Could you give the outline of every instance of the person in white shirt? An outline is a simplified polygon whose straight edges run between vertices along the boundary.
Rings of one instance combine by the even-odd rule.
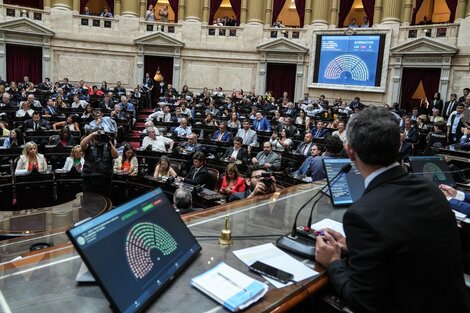
[[[63,167],[61,170],[63,172],[70,172],[73,166],[77,171],[77,172],[81,173],[85,161],[84,159],[82,150],[80,145],[75,145],[72,149],[69,157],[67,157]]]
[[[344,121],[340,121],[338,124],[338,130],[334,131],[332,134],[332,136],[336,136],[340,138],[343,143],[344,143],[348,140],[346,138],[345,123]]]
[[[147,127],[147,135],[143,140],[142,145],[142,149],[146,149],[151,144],[153,152],[154,151],[167,152],[166,146],[168,143],[169,147],[168,152],[171,152],[173,149],[174,142],[172,139],[162,136],[157,136],[156,133],[155,129],[153,127],[149,127],[148,129]]]
[[[21,103],[21,108],[17,111],[16,112],[16,117],[24,117],[27,115],[29,115],[31,117],[33,116],[34,110],[30,108],[30,106],[29,102],[25,101]]]
[[[188,126],[188,122],[186,118],[182,118],[180,124],[174,131],[178,137],[182,137],[187,138],[192,132],[191,127]]]
[[[74,100],[71,104],[71,108],[82,108],[84,109],[88,104],[89,103],[83,100],[80,100],[80,96],[77,94],[73,96],[73,100]]]
[[[157,119],[157,121],[170,122],[171,122],[171,118],[170,107],[167,105],[165,105],[162,110],[159,110],[149,115],[146,120],[148,121],[152,121],[155,119]]]

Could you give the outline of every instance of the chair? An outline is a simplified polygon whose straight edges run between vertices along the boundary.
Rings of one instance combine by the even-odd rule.
[[[210,190],[216,191],[218,190],[216,190],[219,177],[219,171],[215,169],[209,168],[208,167],[209,176],[210,174],[210,179],[206,184],[206,188]]]
[[[176,162],[171,162],[170,165],[171,168],[175,171],[178,176],[181,176],[181,164]]]

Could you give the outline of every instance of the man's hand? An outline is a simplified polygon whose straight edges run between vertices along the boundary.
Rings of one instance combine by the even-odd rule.
[[[336,241],[340,247],[341,251],[344,253],[346,253],[348,251],[346,242],[346,238],[340,233],[329,228],[324,228],[326,229],[322,229],[319,231],[324,233],[326,232],[332,236]]]
[[[457,194],[457,191],[453,188],[450,186],[443,184],[439,185],[439,187],[440,189],[446,197],[448,197],[455,198]]]
[[[256,157],[253,157],[252,160],[253,165],[254,164],[258,164],[258,161]]]
[[[315,260],[323,266],[327,267],[333,262],[340,259],[341,254],[340,250],[340,246],[336,240],[327,231],[321,236],[316,236],[316,247]]]

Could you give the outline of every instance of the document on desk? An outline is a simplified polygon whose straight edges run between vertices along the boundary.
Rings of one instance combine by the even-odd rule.
[[[239,250],[233,252],[240,260],[249,266],[251,266],[254,262],[259,261],[285,271],[294,275],[294,281],[296,282],[318,275],[319,273],[311,269],[304,264],[278,248],[271,243],[270,243]],[[289,285],[293,283],[285,284],[264,276],[262,276],[277,288],[281,288]]]
[[[211,269],[193,278],[191,282],[193,286],[197,288],[221,304],[228,309],[233,312],[241,310],[256,302],[268,292],[268,285],[252,278],[235,269],[223,262],[222,262]]]
[[[324,228],[329,228],[340,233],[344,236],[345,236],[345,233],[343,228],[343,224],[341,223],[328,218],[326,218],[316,223],[311,225],[311,228],[315,230],[326,229]]]

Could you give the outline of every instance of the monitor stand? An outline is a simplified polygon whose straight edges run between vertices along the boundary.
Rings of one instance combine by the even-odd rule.
[[[84,262],[82,260],[80,267],[80,268],[76,276],[76,281],[79,282],[96,282],[95,278],[94,277],[90,271],[88,269]]]

